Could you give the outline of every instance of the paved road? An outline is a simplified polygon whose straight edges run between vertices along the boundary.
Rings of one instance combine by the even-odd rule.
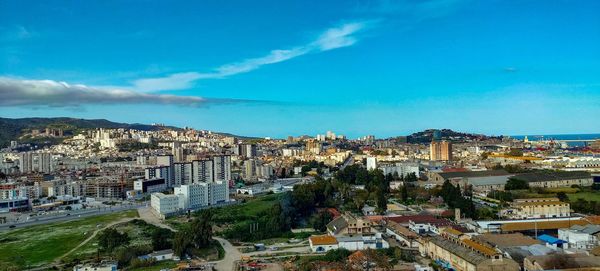
[[[256,251],[245,253],[243,253],[243,256],[257,256],[264,257],[273,256],[277,256],[277,254],[293,252],[302,254],[311,253],[312,253],[309,246],[303,246],[299,247],[281,247],[277,250],[273,251]]]
[[[352,154],[350,154],[350,155],[343,163],[340,167],[340,170],[342,170],[348,166],[354,163],[354,159]]]

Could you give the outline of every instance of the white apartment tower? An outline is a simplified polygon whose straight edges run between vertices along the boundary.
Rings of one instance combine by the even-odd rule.
[[[214,178],[213,169],[213,161],[208,159],[203,159],[201,160],[194,160],[192,163],[192,181],[193,183],[206,182],[212,182]]]
[[[174,182],[174,186],[184,185],[189,184],[191,184],[193,179],[193,167],[191,162],[183,162],[179,163],[174,163],[174,176],[175,174]]]
[[[231,157],[228,155],[220,155],[212,157],[213,163],[214,176],[213,181],[218,182],[220,182],[219,181],[228,183],[231,179]]]

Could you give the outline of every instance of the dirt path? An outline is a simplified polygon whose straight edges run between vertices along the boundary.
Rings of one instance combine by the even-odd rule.
[[[242,255],[239,250],[235,247],[227,240],[219,237],[213,237],[213,239],[217,240],[222,246],[225,252],[225,255],[223,259],[219,261],[214,262],[216,271],[232,271],[234,268],[235,262],[240,260]]]
[[[95,230],[92,234],[92,235],[87,238],[74,248],[69,251],[61,256],[60,256],[53,262],[56,264],[62,259],[66,257],[72,253],[76,251],[83,246],[93,239],[99,232],[106,229],[118,224],[128,222],[133,220],[137,218],[124,218],[117,221],[114,221],[101,228]]]
[[[138,217],[132,218],[124,218],[117,221],[114,221],[101,228],[94,231],[92,235],[87,238],[74,248],[69,251],[61,256],[54,260],[54,264],[58,264],[60,260],[68,256],[76,251],[89,242],[101,231],[111,227],[115,225],[131,221],[135,219],[140,219],[146,222],[155,226],[171,230],[172,231],[176,230],[168,225],[162,223],[162,221],[152,214],[149,207],[143,207],[138,209]]]

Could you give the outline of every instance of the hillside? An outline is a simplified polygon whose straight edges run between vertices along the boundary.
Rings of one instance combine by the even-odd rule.
[[[62,129],[65,136],[71,136],[75,132],[80,129],[111,128],[113,129],[118,128],[134,129],[141,130],[152,131],[161,129],[163,127],[141,124],[130,124],[113,122],[103,119],[92,119],[88,120],[84,119],[68,118],[63,117],[59,118],[21,118],[17,119],[5,118],[0,118],[0,148],[8,146],[11,140],[17,140],[23,143],[33,142],[38,143],[40,139],[21,139],[19,138],[34,129],[38,129],[42,130],[47,128]],[[53,138],[49,141],[56,141],[58,140]]]
[[[480,134],[475,134],[458,132],[448,129],[440,129],[440,130],[441,139],[447,140],[458,141],[474,140],[476,139],[483,140],[493,138],[493,137],[488,136]],[[428,143],[432,141],[434,132],[437,130],[435,129],[428,129],[423,131],[414,133],[407,137],[407,141],[411,143]]]

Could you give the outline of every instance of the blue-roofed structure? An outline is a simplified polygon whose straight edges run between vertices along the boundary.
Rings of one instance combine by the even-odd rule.
[[[555,237],[546,234],[538,236],[538,240],[551,245],[561,246],[563,244],[568,243],[567,241],[559,239]]]

